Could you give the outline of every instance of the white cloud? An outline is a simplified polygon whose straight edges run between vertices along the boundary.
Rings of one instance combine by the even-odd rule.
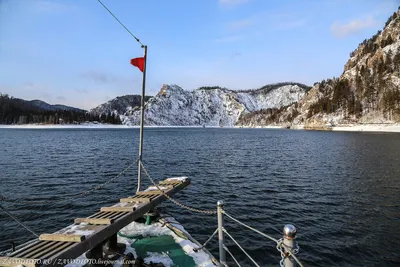
[[[354,20],[347,23],[343,23],[336,21],[331,25],[330,29],[334,36],[339,38],[343,38],[351,35],[356,34],[365,29],[377,26],[378,25],[378,21],[371,17],[368,18],[364,20]]]
[[[251,0],[219,0],[219,4],[223,6],[234,6],[246,3],[250,1]]]

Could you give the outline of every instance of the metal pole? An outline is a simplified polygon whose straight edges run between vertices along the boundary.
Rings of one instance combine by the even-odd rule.
[[[140,128],[140,138],[139,149],[138,170],[138,183],[137,192],[139,192],[141,187],[141,164],[142,160],[143,142],[143,132],[144,116],[145,88],[146,75],[147,55],[147,45],[142,46],[144,49],[144,60],[143,77],[142,86],[141,107]]]
[[[223,232],[224,226],[222,210],[224,205],[224,201],[220,200],[217,203],[217,208],[218,228],[218,232],[219,248],[220,266],[226,266],[226,255],[224,247],[224,236]]]
[[[289,255],[288,251],[292,252],[293,253],[295,245],[295,241],[294,240],[297,232],[296,227],[290,224],[288,224],[284,226],[283,231],[283,241],[286,257],[284,261],[285,265],[283,266],[288,267],[295,267],[296,263],[292,256]]]

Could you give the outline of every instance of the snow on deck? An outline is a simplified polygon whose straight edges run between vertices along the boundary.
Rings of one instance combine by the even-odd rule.
[[[59,234],[79,235],[89,236],[94,234],[96,230],[94,229],[97,228],[98,230],[99,226],[97,225],[90,225],[87,223],[82,223],[75,225],[70,225],[54,233]]]
[[[185,176],[181,176],[183,177],[175,177],[167,178],[166,181],[179,181],[183,182],[187,180],[189,178]]]
[[[145,190],[144,191],[144,192],[155,191],[160,189],[161,190],[167,190],[171,189],[170,187],[166,186],[158,186],[158,188],[155,186],[151,186],[149,187]]]
[[[180,245],[187,255],[189,255],[199,267],[215,267],[210,256],[202,250],[194,253],[193,249],[198,247],[198,245],[186,239],[180,237],[168,228],[160,223],[156,223],[149,225],[142,224],[142,223],[133,222],[120,230],[120,233],[127,236],[142,236],[146,237],[155,236],[169,235],[173,237],[176,243]],[[150,263],[151,260],[154,263],[162,263],[167,267],[171,267],[175,266],[171,258],[166,253],[160,254],[161,253],[148,252],[146,258],[144,258],[145,263]],[[118,242],[127,245],[124,254],[131,253],[137,258],[136,250],[131,246],[137,239],[118,236]],[[89,261],[84,253],[65,267],[82,267]],[[187,235],[190,236],[183,226],[172,217],[166,217],[165,220],[174,227],[180,230]],[[85,232],[78,227],[88,226],[83,223],[80,225],[76,225],[68,228],[76,233],[80,231]],[[114,267],[118,267],[122,266],[122,259],[118,259],[113,265]]]
[[[154,236],[169,235],[173,237],[176,243],[180,245],[187,255],[193,258],[194,262],[200,267],[215,267],[210,256],[208,254],[201,250],[197,252],[192,251],[199,246],[189,240],[180,237],[167,227],[163,227],[161,223],[156,223],[149,225],[133,222],[119,231],[121,234],[129,236],[135,235],[150,236]],[[187,231],[174,219],[169,216],[167,221],[172,225],[188,235]],[[167,255],[160,255],[159,253],[158,258],[166,267],[170,267],[174,266],[171,259],[170,261],[166,260]],[[157,262],[154,257],[157,255],[151,254],[148,259],[148,257],[144,259],[146,263],[147,262],[152,261]],[[118,236],[118,242],[122,241],[125,242],[130,239]],[[135,240],[131,240],[132,244]]]

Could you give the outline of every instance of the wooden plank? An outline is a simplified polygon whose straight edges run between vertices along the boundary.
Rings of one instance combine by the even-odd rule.
[[[41,250],[34,255],[34,258],[39,259],[46,259],[46,258],[42,256],[45,255],[53,251],[58,247],[63,244],[71,244],[74,242],[62,242],[58,241],[56,242],[46,249]]]
[[[0,257],[0,266],[9,267],[14,267],[22,265],[26,267],[37,267],[41,265],[39,259],[28,259],[24,258],[8,257]]]
[[[111,212],[102,212],[97,216],[94,218],[109,218],[109,214],[110,215],[113,213]]]
[[[149,198],[139,197],[133,198],[135,197],[131,197],[127,198],[122,198],[121,197],[120,202],[129,202],[144,203],[148,203],[152,200]]]
[[[44,241],[44,243],[41,243],[41,246],[39,246],[34,250],[33,250],[28,253],[23,255],[23,258],[29,258],[27,259],[36,258],[35,255],[39,252],[45,249],[46,248],[50,247],[57,242],[53,241]]]
[[[69,234],[73,235],[77,233],[79,233],[79,231],[88,231],[92,232],[89,234],[93,234],[97,231],[105,227],[104,225],[94,225],[88,224],[84,223],[86,224],[75,225],[71,225],[68,227],[55,232],[57,234]]]
[[[80,243],[74,243],[74,246],[62,252],[56,254],[50,259],[69,259],[76,258],[84,252],[92,248],[97,244],[102,242],[116,233],[121,229],[133,221],[139,218],[144,214],[149,211],[154,207],[158,205],[166,199],[166,197],[162,195],[157,197],[149,203],[138,206],[135,212],[128,213],[117,220],[113,224],[105,226],[105,227],[94,234],[90,236],[86,237],[86,240]],[[168,192],[167,195],[170,196],[186,187],[190,184],[190,180],[188,179]]]
[[[42,259],[47,259],[59,252],[62,251],[64,251],[73,245],[79,243],[69,242],[60,242],[61,245],[48,252],[48,253],[41,256],[39,257]]]
[[[129,213],[126,212],[119,212],[117,213],[113,216],[109,218],[111,218],[115,220],[119,219],[119,218],[124,216]]]
[[[113,223],[114,221],[113,219],[105,218],[76,218],[74,221],[75,224],[79,224],[83,222],[91,224],[100,225],[109,225]]]
[[[150,197],[129,197],[127,202],[146,202],[136,206],[136,211],[122,213],[121,217],[118,212],[109,211],[112,215],[113,219],[107,218],[79,218],[75,219],[75,224],[85,223],[89,223],[88,227],[98,224],[96,232],[91,235],[86,236],[86,239],[81,242],[63,242],[61,246],[52,244],[54,245],[49,246],[56,249],[53,252],[46,249],[40,253],[42,259],[50,260],[45,262],[33,259],[25,265],[26,267],[47,266],[63,266],[62,261],[64,259],[73,259],[81,255],[86,251],[105,241],[124,227],[133,221],[139,218],[166,199],[165,195],[150,195]],[[170,196],[184,188],[190,184],[190,179],[183,182],[179,181],[180,183],[172,189],[167,191],[166,194]],[[51,241],[39,241],[40,245],[35,245],[31,247],[34,250],[40,247],[46,246],[48,248],[47,242],[54,243]],[[15,267],[21,264],[8,265],[5,266]],[[24,252],[22,247],[20,254],[26,254],[26,251]],[[0,257],[0,266],[2,266],[1,261]],[[16,258],[11,259],[15,262]],[[98,212],[95,216],[99,216]],[[59,244],[61,242],[54,242]],[[107,212],[101,212],[102,214]],[[28,251],[30,250],[28,245]],[[36,251],[32,251],[33,254]],[[118,214],[118,216],[113,215]]]
[[[26,252],[36,248],[36,247],[41,246],[39,245],[45,241],[40,242],[42,241],[37,240],[37,242],[32,243],[24,247],[20,248],[16,251],[10,254],[9,256],[13,257],[22,258],[21,256],[26,253]]]
[[[182,181],[177,180],[173,180],[167,181],[169,180],[165,180],[160,182],[159,181],[159,186],[172,185],[178,185],[182,183]]]
[[[141,191],[136,193],[137,196],[146,195],[162,195],[164,191],[164,193],[165,193],[169,191],[169,190],[162,191],[160,190],[152,190],[150,191]]]
[[[69,257],[63,257],[61,256],[65,254],[72,250],[72,251],[77,247],[79,247],[83,244],[81,243],[66,243],[70,245],[68,246],[63,246],[56,249],[48,259],[52,260],[56,263],[55,259],[67,259],[68,260],[76,258],[76,257],[73,256]],[[59,264],[53,264],[51,265],[44,265],[47,266],[60,266]],[[80,254],[82,254],[91,249],[93,247],[90,247],[85,251]],[[64,262],[61,260],[59,261],[56,262]],[[62,265],[61,266],[66,266],[64,265],[66,264]],[[83,243],[86,242],[85,240]]]
[[[89,216],[87,217],[89,218],[93,218],[97,216],[102,212],[100,211],[96,213]]]
[[[160,185],[159,183],[158,187],[163,191],[167,191],[175,187],[173,186],[175,185],[168,184]],[[142,192],[149,192],[159,190],[156,186],[150,186],[149,188],[144,191],[139,191]]]
[[[120,206],[113,206],[111,207],[102,207],[100,210],[103,212],[110,212],[108,211],[115,212],[132,212],[136,210],[136,207],[132,206],[118,207]]]
[[[73,242],[81,242],[86,239],[84,235],[63,234],[43,234],[39,236],[39,240],[48,241],[54,241]]]

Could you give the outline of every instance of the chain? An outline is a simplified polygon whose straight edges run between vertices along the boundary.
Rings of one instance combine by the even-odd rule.
[[[140,160],[140,165],[141,167],[144,171],[146,175],[154,186],[169,200],[180,207],[193,212],[211,215],[217,214],[217,211],[215,210],[204,210],[191,207],[181,203],[169,196],[158,186],[150,176],[147,170],[144,166],[142,162]]]
[[[60,199],[52,200],[29,200],[25,201],[20,199],[13,199],[0,195],[0,202],[7,202],[17,204],[47,204],[45,203],[51,204],[81,197],[85,196],[97,190],[99,190],[103,188],[109,184],[114,181],[125,173],[133,166],[137,163],[137,160],[136,160],[114,177],[104,183],[97,186],[91,189],[82,192],[77,194],[69,195],[62,197],[60,195]]]
[[[280,267],[285,267],[285,260],[290,254],[285,252],[283,244],[283,238],[280,238],[277,243],[277,247],[276,245],[277,250],[281,253]],[[298,242],[295,242],[295,246],[292,250],[291,253],[292,255],[296,255],[299,251],[300,250],[300,246],[299,246]],[[295,260],[297,261],[296,257]]]

